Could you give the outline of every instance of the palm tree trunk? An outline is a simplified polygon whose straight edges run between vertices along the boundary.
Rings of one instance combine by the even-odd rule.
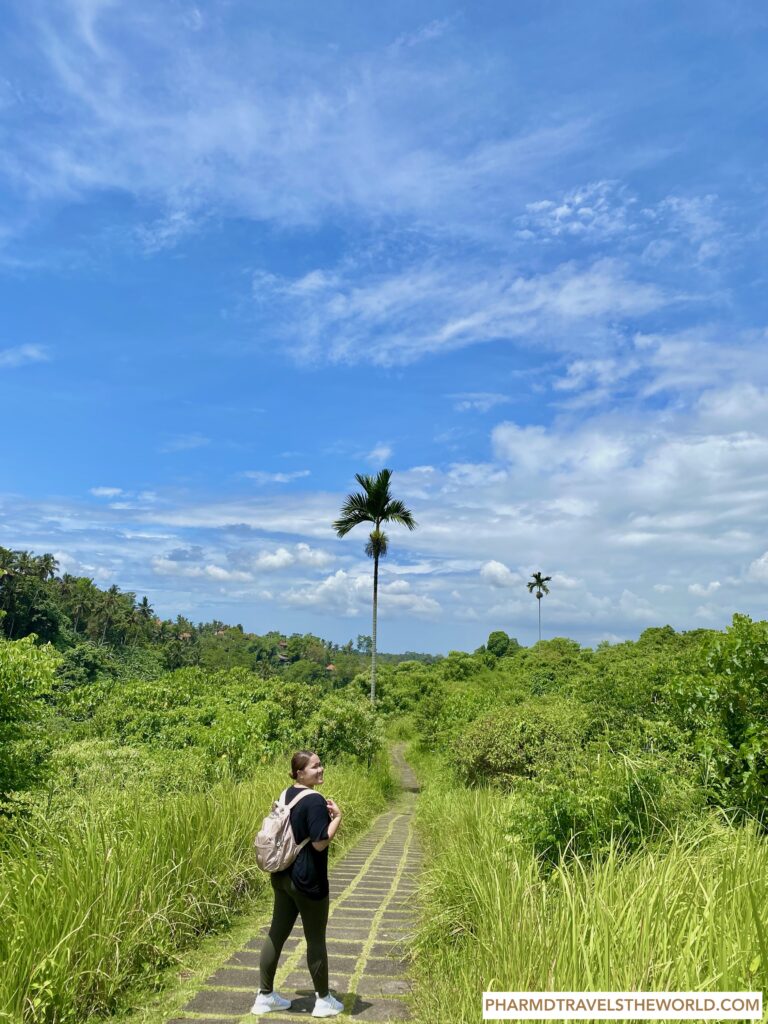
[[[539,596],[537,601],[538,607],[538,635],[539,643],[541,640],[541,597]]]
[[[372,633],[371,668],[371,688],[370,693],[371,703],[375,705],[376,693],[376,667],[377,645],[377,606],[378,584],[378,553],[374,557],[373,601]]]

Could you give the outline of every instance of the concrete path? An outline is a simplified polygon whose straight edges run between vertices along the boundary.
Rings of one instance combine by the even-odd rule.
[[[405,791],[394,806],[375,821],[370,831],[330,870],[331,897],[328,939],[331,990],[345,1005],[340,1021],[348,1015],[359,1021],[393,1022],[409,1019],[408,995],[410,988],[404,951],[415,922],[416,876],[421,863],[412,821],[417,789],[416,777],[403,759],[401,747],[394,750],[394,761]],[[249,1011],[258,987],[258,959],[266,927],[211,976],[184,1009],[183,1014],[167,1024],[222,1024],[257,1020]],[[268,1024],[296,1024],[297,1019],[310,1019],[315,997],[305,959],[306,948],[299,919],[283,951],[275,983],[276,991],[293,1001],[290,1011],[274,1011],[261,1017]]]

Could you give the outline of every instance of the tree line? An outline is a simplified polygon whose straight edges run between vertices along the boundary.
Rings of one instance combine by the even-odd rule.
[[[50,643],[64,655],[58,676],[73,683],[87,682],[117,669],[119,663],[142,661],[143,674],[197,666],[211,670],[244,667],[264,677],[278,674],[294,682],[323,683],[331,689],[345,684],[370,664],[372,637],[361,634],[342,645],[308,633],[287,635],[273,629],[261,635],[244,630],[241,624],[230,625],[218,619],[198,624],[181,614],[172,619],[158,616],[148,597],[120,589],[116,584],[102,589],[89,577],[60,573],[55,555],[0,548],[0,634],[13,641],[34,633],[39,643]],[[434,656],[413,652],[379,655],[385,661],[434,660]]]

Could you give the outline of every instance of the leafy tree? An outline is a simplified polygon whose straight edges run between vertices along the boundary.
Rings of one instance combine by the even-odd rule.
[[[44,642],[57,640],[60,630],[65,623],[56,589],[51,580],[58,565],[51,554],[37,557],[26,551],[15,551],[0,547],[0,611],[6,612],[1,626],[7,638],[19,638],[34,632]]]
[[[334,760],[346,755],[370,765],[373,757],[383,744],[383,731],[376,713],[364,696],[344,693],[329,695],[318,708],[307,725],[309,746],[318,750],[325,759]]]
[[[550,593],[547,584],[553,578],[550,576],[543,576],[539,570],[532,574],[531,580],[527,582],[527,587],[530,593],[535,593],[538,605],[538,633],[539,642],[541,639],[541,600],[544,595]]]
[[[34,726],[44,712],[43,698],[51,691],[58,658],[51,645],[37,646],[34,635],[15,641],[0,640],[0,807],[17,791],[29,788],[39,777],[45,756],[45,744]]]
[[[361,522],[374,524],[364,551],[374,560],[372,629],[371,642],[371,703],[375,702],[376,693],[377,604],[379,559],[386,556],[388,548],[388,538],[382,528],[383,524],[392,522],[402,524],[412,531],[417,525],[412,513],[401,500],[393,498],[390,492],[391,469],[383,469],[374,477],[356,473],[356,479],[363,490],[348,495],[343,504],[340,516],[333,525],[338,537],[343,537]]]
[[[673,684],[680,720],[691,729],[696,748],[704,761],[708,786],[718,803],[743,810],[765,820],[768,791],[768,621],[753,622],[748,615],[735,614],[730,627],[723,633],[713,633],[698,666],[688,660],[694,669]]]
[[[70,620],[73,632],[79,634],[81,626],[87,622],[95,607],[100,592],[91,579],[86,577],[76,577],[66,573],[60,582],[59,591],[63,607]]]
[[[486,649],[497,658],[503,657],[507,653],[510,643],[510,638],[505,631],[498,630],[490,633],[486,645]]]
[[[65,690],[92,683],[101,676],[114,676],[115,672],[114,658],[109,648],[87,641],[77,643],[65,651],[56,673],[58,690]]]

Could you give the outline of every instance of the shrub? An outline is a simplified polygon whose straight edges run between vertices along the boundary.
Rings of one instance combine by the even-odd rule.
[[[681,724],[688,729],[693,743],[702,760],[706,783],[713,800],[721,805],[764,818],[768,788],[768,621],[754,622],[747,616],[736,614],[726,632],[712,634],[701,658],[686,671],[682,672],[671,688]]]
[[[517,640],[509,637],[505,631],[499,630],[490,633],[486,644],[486,650],[497,658],[500,658],[517,650],[520,646]]]
[[[599,857],[613,845],[632,848],[696,815],[703,807],[704,795],[697,785],[690,765],[673,755],[617,754],[603,746],[597,746],[571,762],[563,761],[549,767],[540,777],[518,787],[511,797],[511,825],[507,832],[512,840],[532,849],[540,856],[554,861],[566,856]]]
[[[346,756],[370,764],[375,754],[381,749],[383,742],[383,731],[381,723],[367,699],[354,693],[347,695],[342,692],[327,697],[309,721],[306,733],[308,746],[318,751],[323,758],[337,760]]]
[[[517,779],[534,777],[545,767],[572,755],[586,738],[589,721],[586,711],[577,701],[560,698],[538,698],[510,707],[499,707],[477,719],[456,742],[456,770],[460,779],[470,785],[489,783],[509,788]]]
[[[50,645],[40,646],[35,645],[35,636],[31,635],[16,641],[10,641],[0,638],[0,809],[11,794],[29,787],[40,779],[47,753],[47,742],[36,726],[46,710],[42,699],[50,694],[59,657]]]

